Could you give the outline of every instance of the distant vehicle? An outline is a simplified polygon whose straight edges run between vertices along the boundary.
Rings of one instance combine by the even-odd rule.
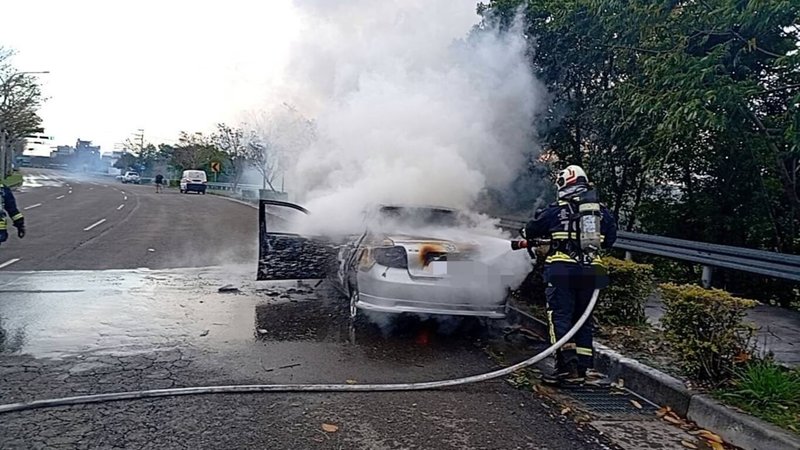
[[[122,183],[128,184],[126,183],[140,184],[141,179],[140,178],[139,173],[131,171],[127,171],[122,177]]]
[[[182,175],[180,182],[180,193],[196,192],[204,194],[206,193],[207,183],[207,174],[201,170],[185,170]]]

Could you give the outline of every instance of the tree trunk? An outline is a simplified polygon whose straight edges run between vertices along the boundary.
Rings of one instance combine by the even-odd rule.
[[[616,197],[613,211],[615,218],[619,219],[619,213],[621,209],[624,197],[625,190],[627,189],[628,177],[629,170],[627,165],[623,165],[623,171],[620,182],[617,186],[616,193]]]
[[[646,178],[645,173],[642,173],[635,195],[634,204],[630,217],[629,221],[626,226],[626,231],[630,232],[633,231],[634,223],[635,225],[636,215],[641,203],[642,197],[646,182]]]

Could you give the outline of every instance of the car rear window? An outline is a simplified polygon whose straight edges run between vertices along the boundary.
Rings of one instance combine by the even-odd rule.
[[[447,226],[455,226],[459,225],[460,215],[455,211],[442,208],[416,207],[394,206],[384,206],[380,208],[380,217],[387,219],[403,224]]]

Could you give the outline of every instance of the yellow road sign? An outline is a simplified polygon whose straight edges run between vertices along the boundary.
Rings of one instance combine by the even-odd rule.
[[[211,170],[216,173],[220,172],[221,166],[220,162],[216,162],[216,161],[211,163]]]

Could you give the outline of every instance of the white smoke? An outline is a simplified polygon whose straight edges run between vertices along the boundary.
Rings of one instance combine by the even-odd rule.
[[[306,27],[295,47],[286,80],[293,80],[285,90],[287,100],[315,122],[316,141],[293,155],[287,166],[286,185],[297,201],[312,211],[318,231],[336,234],[358,231],[365,206],[384,203],[443,206],[468,210],[485,187],[504,188],[524,165],[524,155],[534,150],[532,128],[545,91],[533,77],[525,53],[529,46],[521,33],[499,33],[488,31],[469,33],[478,21],[474,0],[413,0],[332,2],[321,0],[297,0]]]

